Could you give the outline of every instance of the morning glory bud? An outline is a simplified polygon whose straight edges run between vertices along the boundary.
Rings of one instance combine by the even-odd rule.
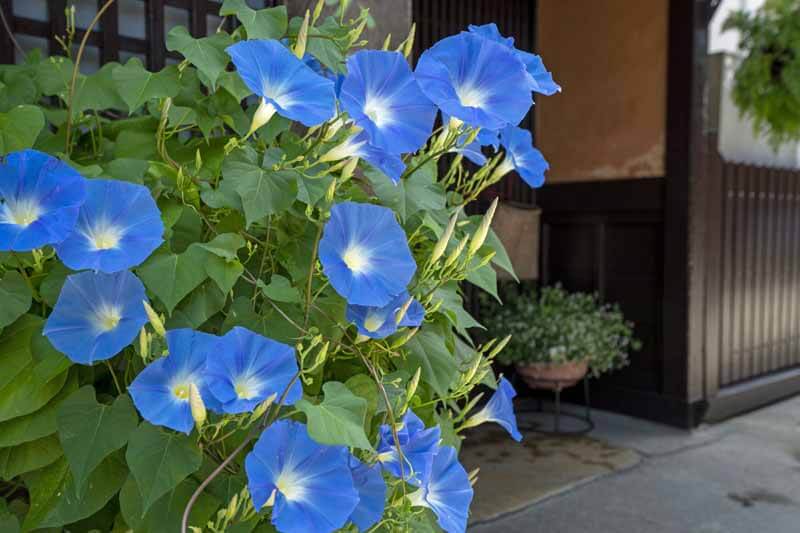
[[[382,48],[383,51],[388,51],[391,44],[391,33],[389,33],[386,37],[383,43]]]
[[[274,402],[277,397],[277,393],[273,393],[265,400],[258,405],[254,410],[251,415],[251,421],[255,421],[265,414],[267,410]]]
[[[488,355],[487,358],[490,360],[497,356],[505,347],[511,339],[513,335],[508,335],[502,339],[491,351]]]
[[[229,503],[226,510],[226,516],[230,521],[235,517],[238,511],[238,507],[239,501],[238,494],[234,494]]]
[[[460,256],[464,249],[468,241],[468,237],[464,237],[453,251],[447,258],[444,263],[443,267],[447,268],[456,262]]]
[[[356,167],[358,163],[359,159],[358,157],[351,157],[346,163],[342,169],[341,176],[342,181],[348,180],[353,174]]]
[[[443,254],[453,234],[458,218],[458,212],[455,212],[451,218],[444,232],[434,247],[431,255],[430,262],[432,264],[436,262]]]
[[[139,345],[140,355],[145,362],[147,361],[150,355],[150,342],[146,328],[142,327],[139,334]]]
[[[156,312],[149,304],[146,300],[142,302],[146,313],[148,318],[151,325],[159,336],[164,337],[166,334],[166,332],[162,319]]]
[[[312,25],[316,23],[320,16],[324,7],[326,0],[318,0],[318,1],[314,9],[312,17]]]
[[[305,54],[307,44],[307,40],[310,18],[310,11],[306,9],[305,17],[299,30],[295,45],[293,50],[296,57],[302,59]]]
[[[192,417],[198,429],[202,427],[207,418],[207,413],[206,408],[199,390],[195,384],[191,383],[189,387],[189,401]]]
[[[497,207],[499,198],[496,197],[487,211],[481,223],[473,236],[467,253],[471,256],[475,254],[483,245],[488,234],[489,229]]]
[[[398,339],[394,341],[390,347],[392,349],[396,349],[401,347],[407,343],[417,332],[420,328],[412,328],[407,331],[407,333]]]
[[[415,393],[418,386],[421,375],[421,367],[418,367],[414,375],[408,384],[406,394],[409,399],[414,396]]]
[[[395,323],[400,324],[404,319],[411,304],[415,301],[413,297],[409,297],[399,309],[395,315]]]
[[[406,39],[403,44],[402,54],[407,58],[408,58],[413,50],[413,48],[415,37],[416,27],[416,23],[413,23],[410,29],[410,31]]]

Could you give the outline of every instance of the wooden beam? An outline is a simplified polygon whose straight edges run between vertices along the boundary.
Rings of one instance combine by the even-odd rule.
[[[160,70],[164,67],[166,51],[165,46],[164,13],[164,2],[161,0],[145,0],[146,20],[146,39],[148,44],[147,57],[147,66],[149,70],[154,71]]]
[[[706,193],[702,184],[706,142],[703,130],[703,92],[705,83],[708,0],[683,0],[669,2],[667,96],[665,206],[664,215],[664,278],[663,335],[664,351],[662,393],[692,401],[702,396],[704,372],[703,348],[704,264],[705,255],[702,247],[705,229],[702,200]]]
[[[63,55],[64,53],[61,46],[55,38],[57,36],[64,36],[66,32],[66,0],[52,0],[47,3],[48,7],[49,33],[47,36],[48,40],[48,50],[50,55]]]
[[[3,26],[0,30],[0,63],[11,64],[15,62],[15,51],[11,35]],[[2,9],[5,20],[13,33],[14,31],[14,21],[12,0],[0,0],[0,9]]]
[[[101,34],[100,55],[101,63],[105,63],[119,60],[119,14],[118,5],[115,1],[107,10],[101,19],[100,24]],[[105,0],[97,0],[98,10],[103,6]]]
[[[190,25],[190,33],[196,38],[206,37],[207,33],[207,24],[208,4],[207,0],[191,0],[189,9]]]

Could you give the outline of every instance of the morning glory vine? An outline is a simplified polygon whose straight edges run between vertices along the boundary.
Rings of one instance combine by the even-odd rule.
[[[0,289],[9,305],[0,314],[0,377],[0,412],[0,448],[27,458],[36,447],[44,464],[21,461],[12,473],[0,469],[0,518],[21,521],[23,530],[65,527],[88,519],[100,530],[169,531],[365,532],[435,530],[465,532],[477,473],[465,471],[457,455],[468,428],[495,422],[520,441],[513,408],[514,387],[491,366],[509,339],[474,340],[479,323],[464,308],[463,285],[469,283],[496,295],[496,268],[514,271],[491,226],[498,200],[482,215],[468,215],[464,208],[513,171],[532,188],[542,185],[549,165],[520,124],[537,95],[551,95],[561,91],[539,56],[520,49],[493,24],[469,27],[424,51],[415,66],[409,61],[415,30],[394,48],[389,38],[380,50],[369,50],[361,37],[369,16],[365,10],[351,17],[343,4],[333,16],[323,17],[324,0],[303,17],[289,18],[284,7],[254,10],[241,0],[225,0],[219,14],[241,22],[235,30],[196,38],[180,27],[168,32],[166,47],[184,59],[152,73],[136,57],[85,76],[78,70],[87,37],[72,61],[73,31],[62,39],[68,56],[45,58],[30,53],[23,65],[0,67],[0,118],[22,124],[0,138]]]

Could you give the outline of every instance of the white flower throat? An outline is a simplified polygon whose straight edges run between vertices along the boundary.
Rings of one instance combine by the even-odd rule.
[[[238,398],[242,400],[250,400],[257,397],[260,391],[261,383],[253,377],[241,377],[234,383],[234,390]]]
[[[476,108],[483,107],[485,103],[486,97],[485,93],[473,85],[465,85],[456,88],[456,93],[462,106],[467,107],[474,107]]]
[[[123,232],[119,227],[112,224],[105,220],[100,220],[92,227],[85,230],[84,234],[94,251],[114,249],[117,248],[119,243],[123,236]]]
[[[36,221],[41,215],[41,209],[38,203],[32,199],[21,199],[16,201],[11,201],[3,205],[3,214],[6,221],[24,228]]]
[[[342,256],[342,259],[349,269],[355,273],[363,273],[369,268],[369,257],[365,250],[360,245],[352,244],[347,247]]]
[[[380,128],[389,124],[394,120],[387,101],[379,97],[371,96],[366,96],[365,103],[363,110],[365,115],[367,115],[375,124],[379,128]]]
[[[116,328],[121,320],[121,310],[117,306],[106,304],[101,304],[95,311],[94,322],[98,331],[102,333],[108,332]]]
[[[293,501],[297,501],[302,500],[306,492],[306,488],[303,484],[303,480],[294,472],[290,470],[284,470],[279,475],[275,483],[277,490],[283,495],[286,500]]]

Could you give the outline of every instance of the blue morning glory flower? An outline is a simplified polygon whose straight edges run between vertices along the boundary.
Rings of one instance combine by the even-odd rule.
[[[333,206],[319,246],[319,256],[325,273],[334,289],[351,304],[370,306],[384,306],[404,290],[416,271],[416,265],[409,249],[405,233],[398,223],[392,210],[381,206],[349,202],[345,202]]]
[[[127,271],[111,274],[84,272],[71,275],[67,277],[54,308],[46,323],[43,333],[49,339],[53,346],[74,362],[87,365],[113,357],[133,341],[141,328],[148,320],[143,304],[146,299],[144,286],[135,275]]]
[[[194,424],[190,404],[190,387],[193,383],[198,389],[205,403],[209,396],[204,371],[207,357],[218,355],[219,338],[213,335],[187,329],[178,329],[166,332],[166,338],[169,354],[152,362],[140,372],[128,388],[134,404],[144,419],[153,424],[165,427],[188,434],[192,431]]]
[[[324,155],[320,161],[335,161],[352,157],[356,157],[361,158],[391,179],[395,185],[399,182],[406,167],[400,156],[396,154],[391,154],[371,145],[366,132],[363,131],[350,137]]]
[[[455,448],[448,446],[443,446],[434,458],[429,482],[423,485],[420,489],[409,496],[413,506],[420,506],[430,508],[436,516],[439,526],[447,533],[462,533],[466,531],[469,509],[473,495],[473,490],[466,472],[458,460]]]
[[[112,180],[98,180],[86,181],[87,199],[80,209],[77,222],[72,232],[60,243],[55,246],[58,256],[66,266],[74,270],[88,269],[109,273],[125,270],[141,264],[163,241],[162,237],[164,230],[160,212],[148,188],[137,184]]]
[[[222,337],[218,346],[218,353],[208,359],[206,370],[209,390],[213,398],[209,405],[211,409],[232,414],[251,411],[259,404],[274,394],[279,400],[298,371],[294,348],[262,336],[242,327],[235,327]],[[302,398],[302,386],[299,380],[295,380],[284,401],[284,405],[290,405]]]
[[[509,381],[502,377],[499,381],[497,389],[484,407],[478,412],[467,420],[463,427],[473,427],[486,422],[495,422],[501,426],[518,442],[522,441],[522,436],[518,430],[513,404],[513,399],[517,394]]]
[[[308,126],[315,126],[333,117],[336,111],[334,82],[316,73],[277,40],[248,40],[239,42],[226,49],[245,84],[262,99],[268,110],[267,115],[275,113]]]
[[[517,124],[524,118],[532,104],[529,77],[523,64],[511,49],[492,41],[467,33],[444,38],[422,54],[417,65],[416,76],[421,89],[444,113],[456,117],[470,126],[498,130],[509,124]]]
[[[378,522],[384,513],[387,488],[382,474],[380,465],[376,464],[371,466],[361,462],[356,458],[350,455],[349,462],[354,485],[360,500],[349,518],[357,527],[360,532],[366,531]]]
[[[287,420],[280,420],[266,428],[245,460],[245,468],[248,480],[248,487],[255,509],[259,510],[266,505],[274,505],[271,515],[272,524],[282,533],[331,532],[344,526],[359,501],[348,464],[349,453],[345,447],[320,445],[311,439],[304,424]]]
[[[399,52],[364,50],[351,55],[347,61],[348,73],[342,85],[340,100],[344,109],[357,126],[365,130],[372,145],[386,152],[397,154],[414,152],[426,143],[430,135],[437,110],[420,89],[404,56]]]
[[[517,171],[525,182],[532,187],[540,187],[545,182],[545,172],[549,169],[549,165],[539,150],[533,147],[532,134],[527,130],[512,125],[500,131],[500,142],[506,151],[506,155],[501,163],[497,167],[494,172],[496,176],[502,176],[513,170]]]
[[[512,49],[525,66],[529,77],[529,84],[532,91],[548,96],[561,91],[561,87],[554,82],[552,75],[546,68],[540,56],[525,51],[519,50],[514,47],[514,37],[502,37],[495,23],[491,23],[480,26],[468,25],[469,32],[487,39],[501,44]]]
[[[411,297],[408,292],[404,291],[383,307],[372,307],[348,304],[346,311],[346,316],[348,321],[355,324],[360,334],[375,339],[384,338],[396,332],[399,327],[417,327],[421,325],[425,314],[424,307],[414,298],[398,324],[396,320],[396,315]]]
[[[85,179],[65,163],[56,158],[35,150],[29,149],[8,154],[0,159],[0,251],[29,251],[46,245],[60,242],[72,231],[81,205],[85,197]]]
[[[378,460],[384,469],[397,478],[403,477],[408,482],[417,486],[425,484],[429,478],[433,459],[439,448],[439,442],[441,438],[441,429],[437,426],[426,429],[425,425],[410,408],[404,416],[397,431],[399,442],[396,442],[390,426],[385,424],[379,428]],[[402,470],[397,449],[398,444],[405,460]]]

